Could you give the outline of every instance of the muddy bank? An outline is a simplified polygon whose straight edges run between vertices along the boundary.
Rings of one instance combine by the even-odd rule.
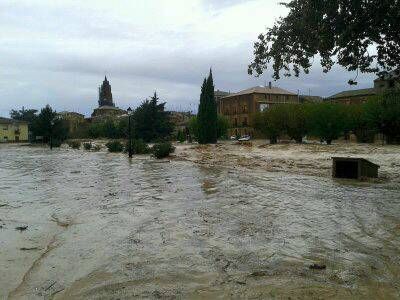
[[[400,268],[399,258],[400,238],[400,185],[396,177],[399,171],[395,158],[399,155],[398,148],[370,146],[358,154],[382,165],[383,178],[376,182],[352,184],[331,180],[329,168],[331,153],[354,154],[358,147],[333,146],[326,151],[326,146],[312,145],[280,145],[264,147],[240,147],[229,143],[210,147],[178,146],[175,158],[159,162],[147,156],[139,156],[130,161],[124,155],[80,150],[32,148],[0,145],[0,226],[0,266],[0,298],[19,299],[128,299],[133,297],[162,298],[187,298],[191,299],[244,297],[251,298],[277,298],[394,299],[399,296]],[[323,167],[300,166],[316,161]],[[314,265],[325,265],[322,269],[309,268]],[[14,228],[28,226],[25,231]]]

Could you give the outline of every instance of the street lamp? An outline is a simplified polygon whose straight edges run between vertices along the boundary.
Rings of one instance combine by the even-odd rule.
[[[128,114],[128,152],[129,158],[132,158],[133,154],[132,147],[132,141],[131,126],[131,122],[132,110],[130,106],[127,110]]]
[[[51,120],[50,125],[51,125],[50,128],[50,150],[54,149],[53,148],[53,128],[55,123],[54,120]]]

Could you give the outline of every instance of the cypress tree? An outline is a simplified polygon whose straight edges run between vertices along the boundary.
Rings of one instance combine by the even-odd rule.
[[[203,84],[201,90],[200,102],[198,112],[198,141],[200,144],[215,143],[217,142],[217,108],[215,100],[213,78],[211,69],[210,73],[207,79],[204,79]]]

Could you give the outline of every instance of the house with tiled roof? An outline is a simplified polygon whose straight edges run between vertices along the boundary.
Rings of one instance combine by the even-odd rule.
[[[334,103],[353,104],[358,104],[365,103],[368,99],[370,97],[376,94],[376,90],[373,88],[369,88],[365,89],[360,89],[343,91],[339,93],[332,95],[326,99]]]
[[[358,104],[365,103],[371,96],[388,91],[396,89],[400,90],[400,69],[389,72],[382,72],[374,81],[374,87],[365,89],[359,89],[343,91],[328,97],[325,99],[334,103],[353,104]]]
[[[270,82],[269,86],[258,86],[243,90],[236,93],[232,93],[220,99],[219,104],[219,113],[227,117],[230,121],[231,127],[229,131],[229,135],[254,135],[254,128],[252,128],[252,117],[255,113],[269,109],[272,105],[287,103],[299,103],[299,98],[297,94],[278,87],[273,87]]]

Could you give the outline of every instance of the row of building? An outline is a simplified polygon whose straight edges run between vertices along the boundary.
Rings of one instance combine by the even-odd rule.
[[[344,91],[326,98],[315,96],[300,95],[278,87],[273,87],[270,82],[268,86],[259,86],[251,88],[235,93],[230,93],[217,90],[215,93],[218,109],[218,113],[225,116],[229,119],[231,126],[229,131],[229,135],[254,135],[254,130],[250,123],[251,116],[255,113],[263,111],[274,105],[288,103],[295,103],[316,102],[329,101],[334,103],[353,104],[358,104],[365,103],[370,97],[390,89],[400,89],[400,69],[394,71],[385,73],[376,79],[374,79],[374,88]]]
[[[98,108],[95,108],[90,118],[87,118],[82,114],[75,112],[63,111],[58,113],[58,117],[67,121],[69,128],[69,132],[72,134],[80,128],[84,123],[99,122],[107,118],[113,118],[123,116],[127,114],[126,111],[115,106],[112,95],[111,86],[106,76],[102,84],[99,88]],[[25,142],[29,140],[29,126],[28,122],[0,117],[0,142]]]
[[[300,95],[272,85],[252,87],[236,93],[224,92],[219,90],[215,91],[215,96],[217,103],[218,113],[227,117],[230,121],[231,127],[229,131],[229,135],[254,135],[254,130],[251,126],[251,116],[255,113],[266,110],[274,105],[288,103],[296,103],[330,101],[335,103],[354,104],[364,103],[372,96],[390,89],[400,88],[400,70],[394,71],[385,73],[376,79],[374,79],[374,88],[344,91],[324,99],[318,96]],[[98,107],[94,109],[91,117],[87,118],[81,113],[64,111],[59,113],[58,116],[63,119],[68,121],[70,133],[72,133],[79,129],[83,123],[100,122],[108,118],[119,118],[127,115],[127,111],[117,107],[114,102],[110,83],[106,76],[99,89]],[[4,118],[0,118],[0,142],[14,142],[27,141],[29,135],[27,122]],[[180,129],[185,127],[191,116],[191,113],[177,113],[171,112],[171,119]]]

